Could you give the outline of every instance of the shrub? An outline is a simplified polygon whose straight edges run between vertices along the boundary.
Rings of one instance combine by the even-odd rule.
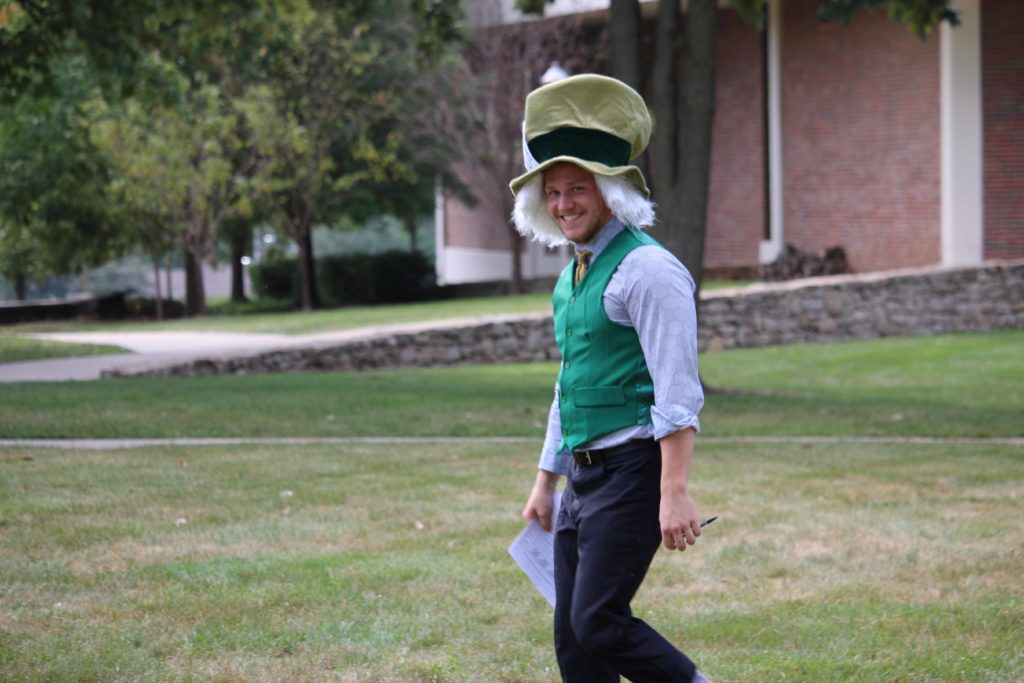
[[[156,319],[156,302],[154,297],[138,297],[128,299],[126,303],[126,313],[128,318],[151,320]],[[164,320],[182,318],[185,314],[185,307],[183,302],[178,300],[162,299]]]
[[[297,302],[298,284],[297,259],[292,258],[263,261],[251,267],[250,272],[253,293],[260,299],[285,299]]]
[[[329,307],[419,301],[437,297],[441,291],[435,283],[433,266],[421,252],[390,251],[385,253],[333,255],[317,259],[316,266],[317,285],[322,305]],[[293,258],[257,264],[251,271],[254,293],[262,299],[270,298],[298,300],[298,283],[297,260]]]

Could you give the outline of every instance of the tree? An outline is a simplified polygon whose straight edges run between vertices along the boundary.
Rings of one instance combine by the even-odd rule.
[[[432,29],[417,25],[402,2],[380,2],[372,5],[323,9],[298,18],[267,84],[255,89],[245,111],[259,159],[259,193],[268,215],[277,216],[299,249],[300,304],[306,311],[318,305],[311,230],[316,223],[329,223],[343,215],[364,211],[367,203],[409,217],[419,212],[425,183],[432,183],[431,172],[440,171],[457,144],[455,136],[429,138],[443,127],[435,118],[443,113],[428,97],[438,55],[417,51],[416,47]],[[425,42],[430,51],[439,49],[434,41]],[[440,7],[451,3],[432,3]]]
[[[162,260],[178,241],[186,252],[186,310],[190,315],[205,312],[203,278],[198,266],[210,256],[218,227],[238,210],[240,181],[236,161],[245,142],[239,136],[238,116],[213,85],[192,88],[179,78],[180,96],[170,104],[163,105],[130,97],[113,106],[100,98],[93,103],[92,140],[110,164],[110,179],[108,187],[111,214],[124,229],[126,241],[143,248],[152,257],[156,287],[158,317],[162,316],[159,270]]]
[[[373,115],[372,100],[361,83],[379,53],[377,47],[339,24],[340,16],[327,19],[312,14],[297,27],[290,52],[273,84],[255,87],[245,109],[258,159],[257,184],[268,215],[279,217],[286,232],[299,246],[300,304],[305,311],[318,306],[311,235],[314,222],[329,220],[340,199],[370,176],[364,168],[348,168],[338,162],[338,155],[350,155],[353,161],[364,159],[371,161],[380,156],[364,133],[365,121]]]
[[[67,55],[54,66],[54,77],[45,90],[0,107],[0,211],[7,275],[23,285],[18,288],[24,293],[24,283],[29,275],[62,274],[76,273],[123,253],[126,245],[117,223],[111,220],[106,192],[110,166],[89,139],[87,105],[93,95],[94,83],[83,61],[74,55]]]
[[[175,139],[169,137],[159,118],[142,108],[138,102],[130,99],[114,109],[101,99],[93,104],[96,120],[91,129],[91,138],[110,162],[111,176],[108,190],[113,220],[126,227],[137,243],[150,257],[153,266],[157,320],[164,318],[160,272],[166,256],[173,248],[183,223],[184,190],[179,165],[180,150]]]
[[[439,167],[421,151],[410,155],[413,135],[376,123],[394,115],[395,102],[410,103],[409,90],[461,34],[459,0],[390,0],[335,3],[324,0],[256,0],[166,3],[155,0],[126,3],[103,0],[0,0],[0,102],[6,103],[0,152],[6,164],[0,183],[0,210],[5,240],[28,235],[46,252],[67,248],[67,258],[82,262],[128,244],[151,244],[171,224],[177,225],[186,258],[187,311],[199,314],[206,309],[201,267],[225,224],[243,238],[259,215],[277,216],[300,246],[305,307],[317,303],[310,232],[314,221],[326,221],[342,212],[344,204],[373,187],[397,183],[420,187],[413,165],[428,175]],[[52,93],[61,82],[61,64],[75,64],[92,90],[65,106]],[[109,129],[89,138],[89,123],[74,107],[94,100]],[[156,198],[153,179],[173,170],[163,181],[177,190]],[[80,249],[74,239],[49,239],[69,230],[93,238]],[[162,147],[167,157],[162,169],[151,154]],[[118,151],[118,130],[134,141]],[[111,207],[103,199],[107,189],[121,206]],[[60,138],[59,144],[38,144],[42,136]],[[151,208],[141,206],[144,197],[154,198]],[[257,150],[264,165],[256,176]],[[68,190],[96,187],[86,195]],[[111,158],[117,171],[107,178]],[[105,207],[119,218],[109,221]],[[133,161],[128,146],[139,154]]]
[[[480,132],[473,136],[469,148],[476,152],[463,170],[463,176],[472,179],[471,190],[478,201],[503,217],[512,260],[510,290],[517,294],[523,290],[522,256],[524,240],[511,222],[514,199],[508,189],[508,181],[522,172],[523,164],[521,148],[523,108],[527,94],[539,85],[537,79],[555,61],[572,72],[593,68],[593,63],[579,53],[586,32],[581,18],[563,18],[500,26],[501,2],[485,2],[479,4],[478,26],[466,51],[466,61],[474,79],[473,116],[483,123]]]
[[[46,93],[63,84],[61,65],[74,63],[92,90],[76,102],[98,101],[105,115],[120,111],[121,132],[136,133],[143,127],[143,137],[134,137],[136,151],[145,152],[148,145],[162,150],[163,158],[142,154],[138,163],[118,152],[117,135],[108,135],[105,150],[117,158],[119,169],[114,188],[119,206],[100,201],[103,191],[86,194],[109,212],[144,220],[105,221],[104,226],[116,234],[119,244],[142,244],[151,250],[155,233],[163,234],[164,217],[174,214],[186,257],[186,305],[191,314],[206,310],[201,264],[209,254],[220,222],[230,215],[238,203],[238,180],[244,180],[244,139],[231,99],[245,79],[260,75],[261,56],[274,41],[279,10],[286,11],[291,3],[268,0],[248,0],[244,2],[116,3],[105,0],[39,0],[15,3],[0,1],[0,66],[0,94],[15,110],[35,102],[60,114],[52,101],[44,100]],[[30,229],[45,253],[74,242],[53,240],[46,234],[54,229],[52,214],[29,224],[8,204],[7,221]],[[59,168],[65,167],[69,152],[55,145],[41,145],[36,156]],[[158,175],[164,180],[159,189],[181,187],[180,206],[168,213],[166,203],[175,193],[147,190]],[[43,183],[20,192],[23,204],[36,205],[49,189]],[[102,150],[92,148],[79,155],[94,165],[105,166]],[[24,128],[36,135],[47,131],[35,115]],[[89,122],[79,117],[76,130],[86,139]],[[78,206],[69,208],[79,222],[89,218]],[[92,183],[103,184],[104,173],[92,173]],[[139,205],[143,196],[154,201],[151,209]],[[87,223],[95,234],[97,219]],[[158,123],[159,132],[146,123]]]
[[[429,68],[419,69],[420,76],[406,83],[405,87],[392,93],[386,115],[382,115],[375,124],[377,131],[371,134],[379,137],[386,131],[396,131],[400,137],[396,164],[390,166],[382,181],[367,189],[364,206],[354,205],[348,215],[357,220],[381,213],[389,214],[400,220],[409,236],[411,252],[418,249],[416,233],[419,219],[432,213],[435,209],[437,183],[469,205],[477,201],[454,170],[455,166],[467,157],[467,141],[482,131],[481,121],[473,117],[469,101],[470,88],[463,87],[467,77],[464,61],[449,53]],[[392,78],[400,81],[407,73],[396,73]]]
[[[655,39],[655,60],[650,72],[655,126],[651,149],[650,179],[655,199],[661,207],[657,236],[691,271],[699,292],[702,280],[715,92],[715,60],[717,4],[714,0],[689,0],[685,21],[681,21],[678,1],[659,0]],[[942,20],[957,24],[957,15],[951,8],[952,0],[819,0],[819,18],[847,23],[857,12],[885,6],[891,17],[919,35],[924,35]],[[640,31],[613,30],[611,52],[615,56],[612,73],[635,87],[639,83],[633,57],[639,53]],[[732,0],[732,4],[750,21],[763,28],[765,0]],[[611,0],[613,15],[625,17],[639,16],[639,0]],[[524,12],[543,13],[544,0],[517,0],[517,7]],[[681,52],[683,59],[681,72],[677,74],[675,66]]]

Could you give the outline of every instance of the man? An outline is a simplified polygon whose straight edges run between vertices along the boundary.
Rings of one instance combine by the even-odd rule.
[[[526,521],[536,519],[555,534],[555,647],[563,682],[598,683],[618,681],[620,674],[635,682],[707,682],[692,661],[643,621],[633,617],[629,606],[660,543],[681,552],[700,535],[699,517],[688,489],[688,474],[703,396],[697,374],[694,287],[690,274],[675,257],[639,229],[654,223],[654,212],[641,171],[627,163],[645,150],[652,125],[643,99],[625,84],[605,76],[580,75],[541,87],[527,97],[524,129],[524,154],[528,172],[510,183],[516,198],[513,220],[520,232],[549,244],[572,243],[577,256],[560,277],[553,294],[555,334],[562,360],[536,480],[522,514]],[[563,473],[568,476],[557,521],[551,519],[557,482]]]

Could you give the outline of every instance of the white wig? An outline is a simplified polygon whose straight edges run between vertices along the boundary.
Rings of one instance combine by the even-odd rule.
[[[556,246],[568,242],[547,210],[546,199],[543,190],[543,173],[538,173],[521,188],[516,196],[512,216],[515,227],[520,234],[550,246]],[[655,223],[655,205],[649,200],[626,178],[618,176],[603,176],[595,174],[594,178],[604,200],[614,216],[624,224],[644,229]]]

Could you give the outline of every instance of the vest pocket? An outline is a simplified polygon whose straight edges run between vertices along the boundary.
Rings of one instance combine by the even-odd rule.
[[[626,398],[623,389],[619,386],[598,386],[596,387],[579,387],[574,390],[575,405],[579,407],[591,407],[614,406],[626,405]]]

